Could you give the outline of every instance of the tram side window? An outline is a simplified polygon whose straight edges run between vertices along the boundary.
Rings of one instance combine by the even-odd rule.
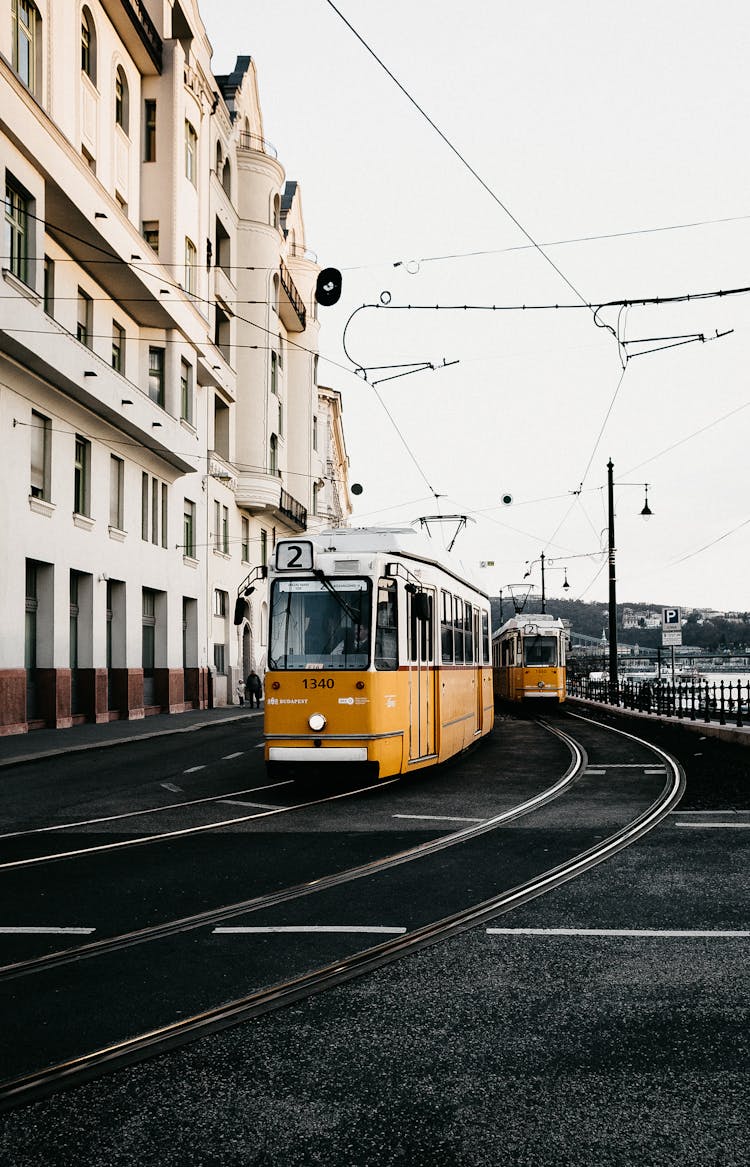
[[[482,613],[482,640],[483,650],[482,657],[484,664],[489,663],[491,659],[490,649],[489,617],[486,611]]]
[[[474,657],[473,630],[473,608],[471,604],[465,602],[464,607],[464,659],[466,663],[473,663]]]
[[[442,613],[441,614],[441,651],[443,663],[451,663],[453,660],[453,631],[452,598],[451,594],[443,590],[441,594]]]
[[[417,614],[418,610],[414,597],[409,597],[409,661],[426,663],[433,660],[433,596],[424,591],[420,596],[421,603],[426,605],[426,618],[420,619]]]
[[[375,653],[374,663],[377,670],[383,671],[398,669],[398,617],[397,590],[395,580],[381,579],[378,583],[377,599]]]
[[[463,609],[464,607],[462,599],[454,596],[454,658],[457,663],[463,663],[464,657],[464,629],[463,625],[464,617]]]
[[[513,664],[513,641],[510,639],[504,639],[502,642],[502,666],[509,666]]]

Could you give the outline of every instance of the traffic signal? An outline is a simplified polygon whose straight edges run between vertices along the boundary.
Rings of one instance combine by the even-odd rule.
[[[326,268],[319,273],[316,285],[315,298],[318,303],[324,306],[331,306],[337,303],[341,295],[342,285],[342,276],[340,270],[333,268]]]

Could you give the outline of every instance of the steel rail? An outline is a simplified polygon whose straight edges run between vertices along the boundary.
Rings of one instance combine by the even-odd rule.
[[[590,849],[514,888],[421,928],[277,985],[82,1056],[0,1084],[0,1111],[40,1098],[60,1088],[79,1084],[108,1070],[122,1067],[161,1053],[345,983],[445,939],[457,936],[545,893],[582,874],[642,837],[668,815],[685,790],[685,774],[679,762],[660,748],[632,734],[581,716],[583,720],[636,742],[659,755],[667,766],[667,782],[657,799],[633,821]],[[544,727],[572,742],[568,735],[541,722]],[[583,748],[576,742],[583,758]]]
[[[84,944],[0,967],[0,981],[14,979],[151,941],[155,941],[272,907],[375,874],[430,855],[452,846],[465,842],[534,811],[560,795],[582,775],[587,763],[585,751],[569,736],[556,728],[544,725],[547,730],[564,741],[571,753],[571,759],[565,773],[550,787],[522,803],[491,818],[362,865],[273,892],[185,917]],[[385,784],[380,782],[374,789],[382,789]]]

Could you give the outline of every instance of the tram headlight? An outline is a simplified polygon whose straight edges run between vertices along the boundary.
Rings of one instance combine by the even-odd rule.
[[[318,732],[323,730],[326,726],[327,722],[325,716],[320,713],[313,713],[308,720],[308,724],[311,730]]]
[[[536,686],[540,689],[542,689],[545,687],[545,683],[543,681],[539,681]]]

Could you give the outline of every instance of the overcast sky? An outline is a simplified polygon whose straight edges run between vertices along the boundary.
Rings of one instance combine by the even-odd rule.
[[[750,286],[750,151],[748,147],[750,7],[739,0],[633,0],[628,4],[542,0],[533,6],[496,0],[336,0],[336,6],[466,161],[451,150],[325,0],[202,0],[201,10],[214,50],[214,72],[229,72],[238,53],[256,59],[265,131],[291,178],[300,182],[308,245],[324,264],[344,271],[344,292],[337,308],[322,309],[320,380],[341,390],[352,481],[362,483],[353,522],[398,524],[435,512],[468,514],[473,520],[455,546],[467,563],[494,561],[480,576],[491,593],[521,581],[529,561],[548,556],[547,595],[607,600],[606,463],[614,461],[618,600],[749,610],[750,296],[591,312],[584,304],[704,293]],[[381,383],[382,372],[357,377],[342,348],[342,332],[354,309],[377,303],[387,290],[391,306],[358,312],[346,334],[352,361],[368,368],[411,361],[458,364]],[[707,339],[626,360],[622,357],[692,333]],[[477,305],[481,310],[405,310],[407,305]],[[489,311],[523,305],[571,305],[557,310]],[[643,521],[644,488],[647,482],[652,519]],[[571,591],[561,591],[566,564]]]

